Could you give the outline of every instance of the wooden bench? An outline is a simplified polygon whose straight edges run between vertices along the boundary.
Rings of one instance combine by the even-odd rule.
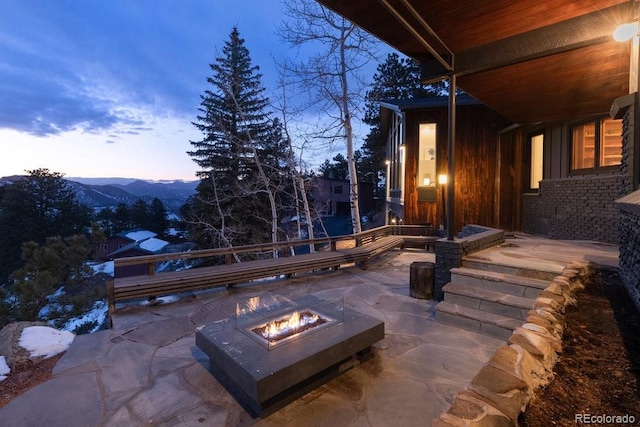
[[[107,283],[109,314],[115,312],[117,302],[135,299],[156,297],[186,292],[250,282],[253,280],[283,275],[290,276],[294,274],[337,268],[343,265],[355,264],[366,270],[368,261],[392,249],[404,247],[409,237],[427,237],[389,234],[394,230],[388,226],[371,230],[351,236],[342,236],[301,241],[294,242],[296,246],[311,244],[328,244],[330,250],[292,256],[288,256],[289,250],[284,251],[285,256],[234,263],[231,255],[236,254],[287,249],[293,243],[265,244],[234,248],[217,249],[171,254],[154,255],[119,259],[114,261],[117,266],[148,264],[148,274],[117,278]],[[179,259],[207,258],[213,256],[224,256],[226,264],[155,274],[156,262]],[[346,239],[354,239],[356,246],[349,249],[337,250],[337,242]]]

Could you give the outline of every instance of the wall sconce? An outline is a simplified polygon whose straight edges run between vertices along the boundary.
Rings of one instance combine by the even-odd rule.
[[[621,25],[614,31],[613,36],[614,40],[620,42],[624,42],[629,40],[633,37],[638,35],[639,33],[638,23],[636,22]]]
[[[438,177],[438,183],[441,185],[446,185],[447,183],[448,176],[445,174],[440,174]]]

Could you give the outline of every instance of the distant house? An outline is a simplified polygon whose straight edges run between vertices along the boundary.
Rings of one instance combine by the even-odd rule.
[[[322,216],[347,216],[351,215],[350,202],[350,184],[348,180],[338,180],[323,178],[317,178],[311,192],[315,208]],[[362,216],[374,210],[374,184],[366,182],[358,182],[358,190],[359,208]]]
[[[169,245],[169,242],[156,238],[157,234],[148,230],[140,229],[133,229],[110,237],[102,248],[102,258],[107,259],[111,259],[138,256],[148,255],[160,253]],[[115,277],[123,277],[141,274],[146,274],[146,266],[141,265],[139,266],[131,266],[116,268],[114,272]]]

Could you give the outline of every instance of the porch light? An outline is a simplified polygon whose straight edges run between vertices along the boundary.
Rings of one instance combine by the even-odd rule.
[[[446,185],[447,183],[447,175],[445,174],[440,174],[438,177],[438,183],[441,185]]]
[[[620,42],[624,42],[629,40],[633,37],[638,35],[639,31],[638,22],[629,23],[621,25],[614,31],[613,36],[614,40]]]

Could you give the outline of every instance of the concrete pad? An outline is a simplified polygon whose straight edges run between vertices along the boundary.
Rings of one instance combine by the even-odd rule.
[[[446,407],[435,396],[432,390],[422,381],[389,373],[385,373],[379,377],[365,388],[365,395],[367,411],[367,417],[372,426],[401,426],[405,427],[416,426],[424,427],[432,419],[440,414]]]
[[[128,404],[131,411],[145,424],[156,423],[170,420],[174,417],[199,406],[202,402],[198,396],[191,393],[185,389],[177,375],[169,375],[160,378],[155,382],[151,388],[147,388],[138,393]]]
[[[125,340],[114,347],[111,350],[98,360],[102,372],[101,379],[104,388],[107,395],[144,387],[149,384],[150,363],[156,347],[150,345],[137,343]]]
[[[74,369],[74,372],[82,371],[83,369],[87,372],[97,370],[97,366],[94,360],[105,354],[112,345],[111,339],[118,335],[112,330],[104,330],[92,334],[78,335],[74,338],[73,345],[68,349],[52,371],[53,375],[57,375],[63,372]]]
[[[161,347],[172,343],[187,335],[194,333],[195,329],[194,324],[187,318],[171,318],[146,324],[126,333],[121,337],[136,342],[152,345],[157,347]]]
[[[37,426],[41,425],[67,427],[83,427],[100,424],[103,408],[96,373],[85,373],[54,378],[37,386],[26,393],[14,399],[0,410],[0,426]]]

